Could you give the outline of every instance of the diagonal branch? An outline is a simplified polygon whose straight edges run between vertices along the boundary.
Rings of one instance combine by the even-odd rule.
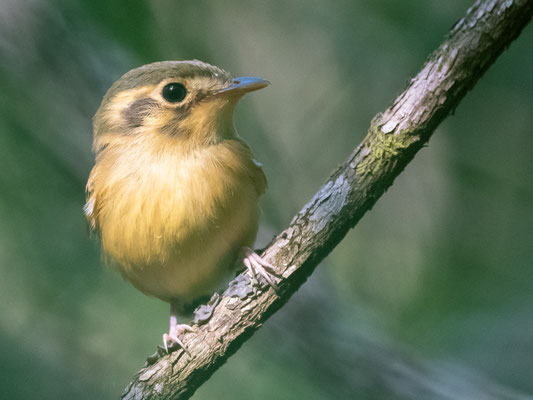
[[[260,327],[265,320],[282,306],[345,235],[374,204],[421,148],[426,144],[436,127],[454,108],[500,54],[520,33],[530,20],[533,13],[533,0],[478,0],[452,29],[444,43],[433,53],[418,74],[385,112],[375,117],[364,140],[295,217],[287,228],[277,236],[263,254],[283,277],[277,294],[272,289],[264,291],[252,290],[248,277],[241,274],[221,297],[212,314],[196,331],[185,336],[185,342],[191,354],[190,358],[180,349],[168,355],[153,356],[134,378],[121,397],[125,399],[187,399]]]

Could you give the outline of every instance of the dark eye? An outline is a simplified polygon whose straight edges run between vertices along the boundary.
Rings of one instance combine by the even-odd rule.
[[[169,102],[174,103],[182,101],[187,95],[187,91],[184,85],[180,83],[170,83],[163,87],[162,94],[163,98]]]

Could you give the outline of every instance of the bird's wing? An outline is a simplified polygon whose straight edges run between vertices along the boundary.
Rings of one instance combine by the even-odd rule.
[[[254,183],[255,188],[259,196],[264,193],[267,186],[267,180],[262,168],[262,164],[258,161],[253,158],[252,159],[253,166],[251,170],[252,180]]]
[[[94,167],[90,174],[86,187],[86,203],[83,208],[84,213],[91,230],[97,230],[96,222],[95,212],[95,199],[93,183],[95,173],[95,169]]]
[[[262,168],[262,164],[255,159],[252,151],[246,142],[239,137],[232,141],[232,145],[236,145],[237,152],[241,154],[244,165],[246,165],[246,170],[248,175],[253,183],[254,187],[256,191],[259,196],[263,194],[267,186],[267,180]]]

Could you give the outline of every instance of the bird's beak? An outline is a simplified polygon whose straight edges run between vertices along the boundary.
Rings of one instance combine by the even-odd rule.
[[[249,92],[255,91],[264,88],[270,84],[270,82],[261,78],[253,77],[238,77],[233,79],[231,85],[219,91],[218,93],[224,95],[234,95],[241,96]]]

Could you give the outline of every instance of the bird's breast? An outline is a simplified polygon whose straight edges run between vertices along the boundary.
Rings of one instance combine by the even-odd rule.
[[[190,298],[209,292],[228,271],[228,266],[232,264],[240,247],[252,245],[256,235],[258,212],[257,203],[259,195],[257,179],[261,180],[248,152],[236,146],[211,147],[185,155],[171,152],[148,153],[144,151],[134,151],[101,161],[97,166],[103,169],[96,174],[95,194],[98,222],[104,251],[119,267],[122,274],[143,292],[167,300],[173,297]]]

